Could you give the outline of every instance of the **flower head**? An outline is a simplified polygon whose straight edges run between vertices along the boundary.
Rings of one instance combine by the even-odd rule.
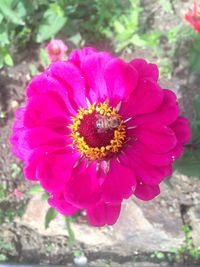
[[[14,195],[18,198],[22,198],[23,194],[22,192],[17,189],[19,188],[15,188],[14,191]]]
[[[68,48],[64,43],[62,40],[56,39],[54,39],[50,41],[46,47],[46,51],[48,55],[52,62],[53,61],[63,60],[64,57],[68,49]]]
[[[90,223],[97,226],[110,225],[115,223],[119,215],[122,201],[133,195],[145,201],[152,199],[160,193],[159,185],[164,178],[171,175],[173,162],[180,157],[183,151],[183,146],[190,138],[190,131],[187,119],[179,116],[179,107],[174,93],[167,89],[162,89],[157,82],[158,78],[158,70],[156,64],[148,64],[144,59],[135,59],[127,63],[106,52],[98,52],[92,48],[85,48],[71,53],[68,60],[51,64],[46,71],[33,79],[27,89],[27,100],[24,107],[17,111],[11,141],[13,145],[13,152],[25,162],[24,173],[27,178],[34,181],[38,180],[43,188],[51,194],[49,204],[65,215],[71,215],[79,209],[85,209]]]
[[[200,33],[200,4],[199,4],[195,2],[194,1],[193,8],[189,10],[188,11],[185,15],[185,19],[189,22],[196,31]]]

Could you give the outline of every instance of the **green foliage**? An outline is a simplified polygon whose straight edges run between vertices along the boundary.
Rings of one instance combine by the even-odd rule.
[[[37,185],[33,187],[29,190],[29,194],[31,195],[35,195],[41,192],[44,192],[43,188],[39,185]]]
[[[47,212],[45,218],[45,228],[46,230],[49,226],[50,222],[56,218],[58,213],[57,212],[54,208],[50,207]]]
[[[65,222],[68,234],[69,242],[71,248],[73,249],[75,242],[75,236],[71,226],[71,222],[73,221],[71,217],[65,217]]]
[[[11,172],[12,170],[11,177],[14,179],[16,179],[19,175],[21,172],[21,168],[15,163],[14,162],[11,166]]]
[[[8,259],[7,256],[1,253],[0,256],[0,262],[6,261]]]
[[[50,60],[46,52],[42,47],[40,50],[40,60],[41,64],[44,69],[47,68],[50,63]]]
[[[77,45],[83,45],[84,41],[82,35],[92,40],[104,37],[112,37],[113,23],[128,6],[128,0],[123,1],[117,0],[101,0],[103,1],[96,0],[90,1],[92,0],[52,0],[48,1],[44,0],[35,0],[31,1],[23,0],[19,1],[13,0],[2,0],[0,4],[0,67],[5,65],[12,66],[13,64],[12,55],[10,51],[22,48],[30,41],[41,42],[48,40],[55,37],[58,32],[63,31],[69,39]]]
[[[14,248],[13,245],[14,244],[9,243],[5,240],[4,239],[1,235],[0,238],[0,262],[2,262],[8,260],[8,257],[6,255],[11,252],[12,252]]]
[[[192,233],[190,227],[187,225],[183,225],[182,228],[182,230],[185,236],[184,243],[180,246],[182,247],[175,248],[175,247],[170,250],[170,252],[154,251],[156,252],[152,253],[151,258],[159,262],[167,261],[172,263],[179,262],[188,262],[191,264],[192,262],[195,263],[199,262],[200,258],[200,248],[196,248],[193,243],[192,237]]]
[[[66,23],[67,22],[67,18],[61,8],[57,3],[51,3],[48,8],[44,13],[42,17],[42,19],[38,27],[36,35],[36,40],[37,42],[41,42],[49,39],[54,37],[63,27]]]
[[[115,20],[113,24],[114,28],[114,32],[116,48],[116,52],[119,52],[124,49],[130,46],[146,47],[150,47],[153,48],[157,46],[160,40],[160,33],[158,32],[147,32],[141,31],[140,26],[140,14],[142,11],[142,9],[140,5],[140,0],[130,0],[130,8],[128,13],[126,14],[121,15]]]
[[[177,257],[175,258],[179,260],[184,256],[189,257],[193,260],[195,261],[199,261],[200,259],[200,249],[195,247],[193,243],[192,237],[192,233],[190,227],[187,225],[183,225],[182,228],[183,233],[184,231],[185,236],[185,240],[183,245],[179,248],[174,248],[170,251]]]
[[[195,116],[192,122],[191,121],[192,135],[192,139],[190,143],[191,144],[186,145],[184,154],[183,155],[179,160],[174,163],[174,168],[186,175],[200,177],[200,96],[196,96],[193,101],[194,105],[195,112]]]
[[[160,4],[162,8],[164,11],[170,13],[168,12],[172,12],[173,8],[172,3],[172,1],[168,0],[160,0]]]
[[[190,71],[195,74],[200,73],[200,38],[198,34],[195,39],[194,37],[193,43],[192,43],[189,55],[189,61]]]

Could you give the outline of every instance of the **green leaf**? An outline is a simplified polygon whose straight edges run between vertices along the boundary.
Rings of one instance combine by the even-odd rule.
[[[56,218],[58,213],[57,212],[54,208],[50,207],[47,212],[45,218],[45,228],[46,230],[49,226],[50,222]]]
[[[174,163],[174,168],[186,175],[191,176],[200,177],[200,148],[195,148],[197,149],[189,149],[186,151],[185,152],[181,158]]]
[[[171,189],[173,189],[173,186],[170,180],[171,180],[171,176],[170,176],[166,178],[165,177],[164,183]]]
[[[169,12],[168,13],[172,11],[172,5],[170,1],[168,0],[160,0],[160,4],[162,8],[165,12]]]
[[[131,39],[131,43],[136,46],[142,47],[146,46],[146,41],[137,34],[134,34]]]
[[[35,65],[33,64],[29,64],[29,68],[31,76],[33,76],[33,77],[37,75],[38,73],[39,75],[39,72]]]
[[[42,199],[43,201],[47,201],[48,200],[50,196],[49,193],[45,192],[42,194]]]
[[[51,4],[48,10],[44,13],[43,18],[39,26],[38,31],[36,38],[36,39],[37,42],[41,42],[49,39],[54,37],[63,27],[66,23],[67,19],[68,18],[64,17],[63,12],[59,11],[59,12],[57,11],[61,9],[60,8],[58,5],[56,10],[55,5],[57,4]]]
[[[50,63],[50,60],[46,52],[42,47],[40,50],[40,57],[41,65],[44,67],[42,68],[47,68]]]
[[[176,42],[179,36],[178,37],[179,33],[180,29],[181,31],[181,25],[178,25],[172,28],[172,29],[168,31],[167,36],[169,43],[173,43]]]
[[[10,54],[11,53],[6,53],[4,56],[4,60],[5,64],[9,66],[13,66],[14,64],[13,60]]]
[[[29,190],[29,194],[31,195],[35,195],[40,192],[44,192],[43,188],[41,186],[37,185],[33,187]]]
[[[195,74],[198,73],[200,73],[200,52],[199,52],[194,49],[193,49],[190,51],[189,58],[190,71]]]
[[[4,24],[0,24],[0,47],[4,47],[4,46],[9,44],[9,42],[8,31],[7,31],[5,26]]]
[[[0,261],[2,262],[7,260],[8,259],[6,255],[2,254],[0,254]]]
[[[11,172],[12,170],[11,175],[11,177],[14,179],[16,179],[19,174],[20,174],[21,170],[20,166],[19,166],[15,163],[14,162],[11,166]]]
[[[4,18],[2,14],[0,12],[0,24],[2,22],[3,18]]]
[[[161,34],[158,32],[151,32],[149,33],[143,34],[141,37],[145,43],[145,46],[152,47],[154,47],[158,45],[159,43]]]
[[[0,10],[4,16],[5,16],[7,20],[9,20],[13,23],[19,25],[24,25],[24,23],[22,19],[18,16],[18,13],[17,13],[13,10],[9,4],[9,1],[5,0],[2,0],[0,4]]]

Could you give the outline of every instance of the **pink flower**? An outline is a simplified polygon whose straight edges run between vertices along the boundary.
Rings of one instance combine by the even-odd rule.
[[[194,1],[193,8],[189,10],[188,11],[185,15],[185,19],[189,22],[196,31],[200,33],[200,4],[199,4],[195,2]]]
[[[111,225],[115,223],[119,215],[122,201],[133,195],[145,201],[152,199],[160,193],[159,185],[164,178],[172,174],[172,163],[180,157],[183,151],[183,144],[189,141],[191,135],[187,119],[179,116],[179,108],[175,94],[171,90],[161,88],[157,82],[159,73],[156,64],[148,64],[144,59],[135,59],[127,63],[106,52],[98,52],[92,48],[85,48],[71,53],[68,61],[54,63],[42,74],[32,80],[27,89],[27,100],[25,106],[17,111],[11,141],[13,145],[13,152],[25,162],[24,173],[27,178],[34,181],[39,180],[42,187],[51,194],[49,204],[63,214],[68,216],[74,213],[79,209],[85,209],[90,223],[96,226]]]
[[[17,189],[19,188],[15,188],[14,191],[14,195],[19,198],[20,198],[24,195],[23,194],[22,192]]]
[[[62,40],[56,39],[54,39],[50,41],[46,47],[46,51],[48,55],[52,62],[53,61],[63,60],[66,53],[68,49],[68,48],[64,43]]]

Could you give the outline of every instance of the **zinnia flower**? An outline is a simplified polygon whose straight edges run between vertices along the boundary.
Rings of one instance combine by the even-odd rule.
[[[52,62],[53,61],[63,60],[64,57],[68,49],[68,48],[64,43],[62,40],[56,39],[54,39],[50,41],[46,47],[46,51],[48,55]]]
[[[200,32],[200,4],[199,4],[195,2],[194,1],[193,8],[191,9],[185,14],[185,18],[192,26],[197,32]]]
[[[187,119],[180,117],[176,96],[173,92],[167,89],[162,89],[157,82],[158,78],[158,67],[154,64],[148,64],[144,59],[134,59],[128,63],[105,52],[98,52],[92,48],[85,48],[71,53],[67,61],[52,63],[44,73],[34,78],[30,83],[27,89],[27,100],[24,107],[17,111],[11,141],[13,145],[13,152],[25,162],[24,173],[29,180],[39,181],[42,187],[51,194],[49,204],[63,214],[68,216],[74,213],[79,209],[85,209],[90,223],[96,226],[111,225],[115,223],[119,215],[122,201],[133,195],[142,200],[147,201],[157,196],[160,192],[159,185],[164,178],[171,175],[173,161],[180,157],[183,151],[183,146],[190,138],[190,131]]]

